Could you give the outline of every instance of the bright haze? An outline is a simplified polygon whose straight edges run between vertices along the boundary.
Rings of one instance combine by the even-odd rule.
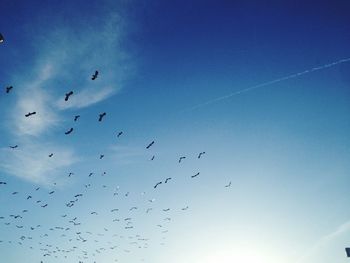
[[[348,262],[344,248],[350,246],[350,102],[350,1],[331,1],[327,4],[313,1],[157,1],[13,1],[5,0],[0,3],[1,16],[0,31],[3,40],[0,44],[0,240],[1,262],[56,263],[106,263],[110,262],[133,263],[309,263]]]

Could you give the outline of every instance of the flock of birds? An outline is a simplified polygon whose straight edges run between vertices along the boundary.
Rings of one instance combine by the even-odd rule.
[[[19,191],[8,191],[9,197],[16,202],[25,202],[25,209],[8,215],[0,214],[0,223],[4,227],[20,231],[20,235],[10,240],[4,240],[0,235],[0,245],[7,243],[39,252],[42,262],[49,258],[63,262],[68,259],[75,260],[82,262],[91,261],[96,262],[97,258],[105,253],[119,251],[113,255],[120,253],[132,253],[134,249],[146,249],[150,247],[152,239],[142,234],[142,229],[137,229],[135,213],[148,214],[157,209],[163,218],[154,225],[160,231],[161,239],[159,245],[165,245],[166,236],[169,231],[168,226],[173,219],[170,213],[175,210],[169,206],[158,210],[154,205],[155,198],[147,197],[146,192],[141,192],[146,205],[132,206],[127,211],[114,207],[114,201],[108,202],[111,206],[107,211],[86,211],[86,216],[78,216],[73,208],[85,198],[94,186],[93,182],[89,181],[81,187],[81,192],[76,193],[60,207],[66,212],[56,216],[59,224],[53,225],[49,222],[39,220],[35,215],[35,209],[48,209],[48,213],[54,214],[58,204],[52,201],[51,196],[57,195],[57,190],[48,191],[40,187],[35,187],[31,193],[23,193]],[[88,220],[94,220],[94,217],[108,218],[109,224],[104,225],[99,231],[90,230]],[[130,192],[122,193],[118,186],[110,193],[113,197],[124,196],[123,198],[129,198]],[[157,182],[153,185],[153,191],[163,184],[168,184],[174,179],[167,176],[164,180]],[[5,180],[1,180],[0,185],[2,194],[10,185]],[[64,95],[64,101],[68,102],[74,94],[73,89]],[[34,118],[37,113],[34,109],[25,114],[24,118]],[[102,123],[106,116],[107,112],[101,112],[98,116],[97,121]],[[10,95],[14,90],[13,86],[8,86],[4,89],[6,94]],[[15,151],[22,147],[18,144],[8,146],[11,151]],[[146,151],[155,145],[155,139],[145,145]],[[97,69],[91,77],[92,82],[100,76]],[[75,131],[72,126],[63,133],[68,136]],[[119,224],[119,228],[124,229],[122,234],[115,232],[115,224]],[[202,151],[195,157],[200,160],[205,156],[206,152]],[[178,207],[178,211],[187,211],[189,206]],[[179,164],[185,161],[186,156],[180,156],[178,160]],[[124,135],[123,131],[118,131],[115,136],[118,138]],[[75,123],[79,120],[80,115],[75,115],[73,119]],[[27,222],[26,218],[31,214],[34,219]],[[48,158],[54,157],[54,152],[48,152]],[[199,176],[200,172],[191,175],[193,179]],[[74,176],[74,172],[68,172],[68,177]],[[95,172],[90,172],[88,178],[92,178]],[[58,242],[52,244],[53,235]],[[115,244],[119,244],[123,239],[125,246]],[[101,154],[98,159],[103,159],[105,154]],[[110,188],[106,185],[102,185],[105,190]],[[0,41],[3,41],[3,37],[0,33]],[[225,187],[231,187],[230,181]],[[118,257],[114,257],[114,261],[118,262]],[[155,154],[150,160],[154,160]],[[102,176],[107,173],[103,171]],[[126,231],[137,231],[131,233]],[[0,210],[0,213],[6,212]]]

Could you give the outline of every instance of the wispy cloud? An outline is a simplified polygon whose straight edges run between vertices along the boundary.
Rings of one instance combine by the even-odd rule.
[[[62,170],[78,161],[78,159],[75,154],[74,150],[55,144],[49,143],[43,144],[36,142],[26,142],[17,149],[4,148],[0,149],[1,160],[0,165],[1,169],[9,174],[13,175],[22,179],[40,184],[48,185],[53,183]],[[51,158],[47,155],[50,154],[50,150],[54,149],[54,154]]]
[[[345,233],[349,231],[350,231],[350,221],[348,221],[337,227],[338,228],[334,231],[322,237],[301,257],[295,262],[298,263],[310,262],[310,258],[316,255],[321,251],[324,250],[324,247],[332,242],[340,236]]]
[[[58,100],[57,103],[57,107],[61,110],[63,110],[71,108],[84,108],[100,102],[106,99],[115,94],[117,90],[114,88],[110,87],[106,87],[99,90],[97,90],[94,88],[90,88],[84,89],[77,93],[72,96],[67,102],[62,99]]]
[[[117,13],[109,13],[104,20],[92,25],[88,21],[79,25],[64,25],[64,22],[46,27],[41,27],[43,31],[33,35],[32,39],[37,57],[28,64],[27,72],[14,73],[13,79],[16,84],[16,100],[13,108],[9,109],[10,119],[8,125],[9,137],[21,146],[17,149],[12,151],[8,149],[0,149],[0,168],[9,174],[37,183],[50,184],[57,174],[78,161],[77,154],[72,145],[68,146],[61,145],[53,138],[47,135],[65,121],[63,111],[69,109],[75,109],[88,107],[103,101],[116,94],[121,88],[122,81],[129,66],[128,57],[120,46],[125,24]],[[64,94],[70,90],[74,90],[74,95],[65,103]],[[99,70],[99,76],[95,81],[91,81],[91,75],[95,70]],[[35,111],[35,115],[25,118],[24,114]],[[51,150],[55,155],[50,159],[48,155]]]

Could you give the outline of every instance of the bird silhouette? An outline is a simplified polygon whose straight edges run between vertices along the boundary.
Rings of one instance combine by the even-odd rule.
[[[198,158],[199,160],[204,153],[205,155],[205,152],[200,152],[198,156]]]
[[[94,74],[93,74],[91,79],[94,80],[98,77],[99,72],[96,70]]]
[[[68,100],[71,95],[73,95],[73,91],[71,91],[65,94],[65,101],[69,101]]]
[[[153,155],[151,159],[152,162],[155,158],[155,155]]]
[[[0,32],[0,43],[3,43],[4,42],[4,38],[2,34]]]
[[[99,118],[98,120],[100,123],[105,116],[106,116],[106,112],[102,112],[104,113],[99,114]]]
[[[50,195],[54,193],[56,191],[52,191],[48,193],[50,194]]]
[[[28,117],[36,114],[35,110],[34,112],[30,112],[26,114],[25,113],[25,117]]]
[[[104,156],[102,153],[99,158],[100,159],[102,159]]]
[[[184,210],[184,211],[188,209],[190,207],[187,206],[181,209]]]
[[[74,117],[74,121],[77,121],[80,117],[80,115],[75,115]]]
[[[18,145],[13,145],[15,146],[8,146],[12,149],[14,149],[18,148]]]
[[[1,181],[0,180],[0,185],[6,185],[8,183]]]
[[[166,183],[173,178],[168,177],[170,178],[166,178],[165,183]]]
[[[151,142],[151,144],[150,142],[146,148],[147,149],[149,149],[154,143],[154,141]]]
[[[183,156],[181,157],[180,157],[178,162],[181,163],[182,160],[186,158],[187,157]]]
[[[6,89],[6,93],[9,93],[13,88],[13,86],[7,86]]]
[[[53,155],[53,153],[52,153],[48,155],[48,157],[52,157]]]
[[[158,185],[162,184],[162,182],[158,182],[154,187],[154,189],[156,189]]]
[[[199,172],[197,173],[196,174],[191,176],[191,178],[195,178],[196,177],[201,173]]]
[[[121,132],[118,132],[117,137],[119,138],[123,133],[123,131],[119,131]]]
[[[231,186],[231,180],[228,185],[225,185],[226,188]]]
[[[168,209],[163,209],[164,212],[170,211],[170,208],[166,208]]]
[[[68,135],[73,132],[73,128],[70,128],[69,130],[64,133],[67,135]]]
[[[48,206],[48,204],[44,204],[46,205],[43,205],[40,207],[44,208]]]

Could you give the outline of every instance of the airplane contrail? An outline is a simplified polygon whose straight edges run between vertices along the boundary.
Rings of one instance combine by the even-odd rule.
[[[350,62],[350,56],[349,58],[341,59],[337,61],[320,66],[297,73],[296,73],[283,77],[259,84],[243,89],[236,91],[231,93],[208,101],[197,105],[184,111],[191,111],[208,105],[216,103],[220,101],[228,99],[234,96],[254,90],[280,82],[291,79],[307,74],[324,69],[338,65],[343,63]]]

